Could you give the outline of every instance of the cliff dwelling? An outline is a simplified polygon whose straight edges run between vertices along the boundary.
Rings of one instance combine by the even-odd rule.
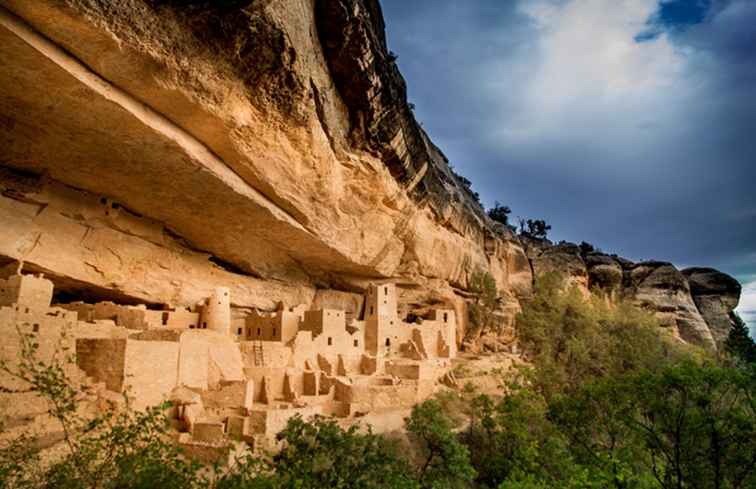
[[[110,406],[134,408],[135,412],[169,401],[170,434],[192,456],[209,462],[227,456],[232,439],[259,451],[276,448],[276,436],[293,417],[326,416],[345,427],[364,422],[387,432],[402,430],[408,410],[448,387],[462,393],[460,378],[482,392],[502,392],[502,372],[529,359],[515,331],[516,320],[538,292],[537,278],[557,274],[586,297],[597,290],[608,305],[620,299],[652,313],[663,331],[679,343],[719,353],[735,322],[742,287],[734,278],[710,268],[678,269],[669,261],[632,261],[583,243],[554,242],[507,222],[494,219],[416,119],[395,54],[389,51],[380,4],[374,0],[290,0],[274,2],[219,2],[68,0],[0,0],[0,361],[17,362],[28,339],[42,361],[61,361],[74,354],[64,371],[82,386],[88,407],[104,412]],[[3,420],[18,431],[43,423],[48,409],[15,378],[1,374]]]
[[[369,285],[365,298],[363,315],[348,318],[343,309],[306,310],[304,306],[287,307],[280,303],[275,313],[256,312],[232,317],[230,289],[218,287],[211,296],[192,307],[152,310],[142,305],[124,305],[111,302],[74,302],[52,304],[54,284],[43,276],[16,272],[0,282],[0,321],[2,325],[3,358],[12,362],[19,354],[21,334],[31,334],[40,347],[36,355],[47,361],[66,347],[74,351],[79,375],[113,394],[125,393],[134,409],[143,409],[171,400],[174,404],[172,413],[182,446],[225,449],[229,439],[242,440],[259,449],[274,446],[275,436],[292,416],[326,415],[346,419],[409,407],[431,395],[450,369],[456,354],[456,323],[454,310],[438,309],[414,323],[407,323],[397,315],[396,287],[391,283]],[[4,386],[13,385],[13,378],[2,378]]]

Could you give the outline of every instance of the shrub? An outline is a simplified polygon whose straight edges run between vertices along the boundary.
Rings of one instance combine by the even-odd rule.
[[[278,487],[305,489],[334,488],[414,488],[418,487],[407,461],[398,454],[396,444],[369,431],[360,434],[359,428],[353,425],[345,431],[332,420],[317,417],[306,423],[301,417],[297,416],[289,420],[286,428],[278,435],[278,439],[284,442],[284,449],[274,456],[272,468],[275,472]]]
[[[529,219],[526,221],[527,229],[524,233],[531,237],[539,239],[545,239],[551,229],[551,227],[542,219]]]
[[[535,367],[529,372],[535,389],[548,398],[555,394],[601,377],[647,368],[653,369],[681,358],[688,350],[664,336],[655,316],[623,301],[610,305],[605,298],[594,295],[587,297],[576,287],[566,288],[563,277],[555,273],[549,273],[537,278],[533,295],[517,318],[516,327],[519,342]]]
[[[198,466],[186,460],[167,435],[168,421],[164,412],[171,406],[164,404],[139,413],[129,409],[128,398],[124,397],[125,408],[117,409],[112,405],[102,413],[88,417],[81,400],[85,393],[67,374],[72,358],[54,358],[48,362],[39,361],[37,354],[38,347],[34,335],[20,335],[21,355],[17,364],[0,363],[0,368],[5,374],[23,382],[33,392],[46,401],[49,407],[48,413],[59,425],[63,434],[63,454],[43,465],[40,455],[41,440],[34,436],[25,435],[7,442],[0,449],[0,487],[108,488],[113,487],[144,488],[154,487],[177,488],[190,488],[198,486],[203,480],[199,475]]]
[[[452,430],[452,423],[443,412],[441,405],[438,401],[430,399],[414,407],[410,416],[406,421],[406,429],[413,437],[421,460],[418,472],[418,479],[422,487],[435,489],[465,487],[475,478],[475,471],[470,462],[468,449],[457,439],[456,434]]]

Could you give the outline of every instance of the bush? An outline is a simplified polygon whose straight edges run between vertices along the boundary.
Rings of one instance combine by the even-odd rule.
[[[547,239],[548,231],[553,228],[543,220],[535,220],[529,219],[526,221],[520,220],[520,228],[521,234],[524,234],[533,238],[542,239]]]
[[[517,318],[516,327],[519,343],[534,365],[529,377],[537,391],[549,399],[556,393],[571,389],[598,378],[646,368],[652,369],[680,359],[689,350],[664,336],[656,318],[651,314],[623,301],[610,305],[605,298],[595,295],[586,296],[576,287],[566,288],[563,277],[555,273],[549,273],[537,278],[533,295]]]
[[[421,460],[418,475],[418,479],[422,488],[443,489],[447,488],[468,487],[475,476],[475,471],[470,463],[468,449],[460,442],[452,431],[452,422],[444,415],[440,402],[430,399],[414,407],[410,416],[406,421],[407,431],[413,436]]]
[[[396,444],[369,431],[361,434],[357,425],[344,430],[333,421],[318,417],[307,423],[298,416],[289,420],[286,428],[278,435],[278,439],[284,442],[284,449],[274,456],[272,468],[275,472],[278,487],[303,489],[338,488],[418,488],[416,480],[412,477],[409,463],[398,454]]]

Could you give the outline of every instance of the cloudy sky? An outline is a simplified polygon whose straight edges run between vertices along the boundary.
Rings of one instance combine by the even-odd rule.
[[[382,0],[390,49],[396,53],[420,121],[460,173],[468,177],[487,207],[498,201],[513,208],[513,216],[544,218],[553,226],[552,239],[589,242],[601,248],[636,260],[661,259],[683,266],[713,266],[736,276],[745,286],[739,311],[756,328],[756,56],[756,0]]]

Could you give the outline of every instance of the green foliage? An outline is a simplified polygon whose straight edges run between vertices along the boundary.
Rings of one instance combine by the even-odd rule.
[[[546,418],[547,405],[544,399],[534,391],[515,384],[510,384],[506,395],[498,402],[487,396],[482,395],[473,400],[474,415],[469,427],[463,436],[463,440],[470,450],[474,467],[478,474],[477,482],[481,487],[496,488],[502,481],[518,479],[521,475],[527,479],[537,473],[540,479],[554,479],[551,474],[561,474],[568,466],[569,458],[566,454],[564,439],[548,422]]]
[[[585,466],[599,468],[601,473],[612,475],[610,487],[719,488],[755,487],[756,481],[756,408],[753,397],[756,392],[756,379],[752,371],[689,361],[684,361],[653,371],[647,370],[602,380],[582,387],[574,394],[562,396],[550,405],[549,418],[568,436],[576,462]]]
[[[630,379],[628,388],[638,409],[627,425],[644,439],[646,449],[650,456],[652,472],[662,488],[692,487],[719,489],[756,486],[756,374],[749,370],[685,362],[656,373],[643,373]]]
[[[756,343],[749,334],[748,327],[739,315],[732,313],[731,317],[733,325],[725,342],[725,350],[733,357],[739,361],[748,364],[756,364]]]
[[[576,287],[566,288],[562,277],[555,273],[548,273],[538,278],[534,288],[534,295],[518,316],[516,326],[520,344],[527,353],[534,367],[530,373],[533,386],[549,400],[555,393],[571,389],[598,378],[661,365],[675,360],[684,355],[684,348],[659,334],[661,330],[653,315],[622,301],[612,305],[603,297],[595,295],[587,297]]]
[[[661,337],[653,317],[624,303],[609,305],[604,297],[586,297],[576,289],[566,289],[559,275],[539,277],[533,299],[527,303],[518,321],[518,337],[531,358],[532,368],[524,371],[520,383],[511,383],[500,400],[479,396],[472,403],[471,423],[462,435],[478,475],[478,487],[516,489],[564,488],[669,489],[675,488],[728,489],[756,487],[756,371],[748,366],[718,365],[695,350],[684,349]]]
[[[507,206],[503,206],[496,200],[493,207],[487,211],[488,216],[493,220],[507,226],[509,225],[509,216],[511,213],[511,209]]]
[[[468,339],[476,337],[482,333],[491,331],[496,333],[500,333],[500,324],[496,319],[495,312],[498,306],[498,292],[495,280],[488,272],[478,270],[472,274],[469,289],[475,296],[475,301],[468,305],[469,319],[469,325],[467,333]]]
[[[344,430],[333,421],[317,417],[311,422],[306,422],[297,416],[289,420],[286,428],[277,437],[285,443],[285,448],[273,458],[273,466],[278,482],[277,488],[348,488],[363,489],[388,487],[405,488],[418,488],[417,482],[411,476],[411,471],[406,460],[400,457],[395,444],[384,438],[373,434],[369,429],[367,433],[360,433],[357,425]]]
[[[546,220],[539,219],[535,220],[531,219],[527,219],[527,222],[521,219],[519,224],[521,233],[534,238],[541,239],[547,239],[548,231],[553,228],[544,221]]]
[[[452,422],[443,412],[441,405],[438,401],[430,399],[414,407],[410,416],[406,421],[407,431],[412,435],[417,447],[421,461],[418,473],[420,483],[422,488],[443,489],[450,488],[468,487],[475,476],[475,471],[470,462],[468,450],[457,438],[456,434],[452,430]]]
[[[137,413],[126,405],[97,414],[88,413],[80,400],[88,394],[67,376],[71,358],[55,358],[50,362],[37,361],[35,335],[22,336],[22,356],[18,365],[0,364],[1,369],[47,401],[50,415],[63,431],[63,454],[45,462],[39,449],[42,441],[27,433],[0,442],[0,488],[160,488],[257,489],[361,488],[642,489],[743,489],[756,487],[756,371],[752,363],[753,340],[744,335],[746,325],[737,322],[727,342],[728,351],[740,361],[721,362],[666,339],[653,316],[622,302],[610,304],[606,298],[567,288],[559,275],[549,274],[538,278],[534,293],[517,319],[518,338],[532,366],[508,382],[500,397],[478,395],[472,388],[457,392],[447,392],[414,407],[406,422],[410,450],[401,453],[396,443],[355,425],[345,430],[335,421],[317,417],[309,421],[294,416],[278,436],[283,450],[269,457],[242,456],[233,467],[202,466],[185,459],[169,437],[165,405]],[[472,279],[480,307],[494,313],[497,290],[490,275],[479,273]]]

